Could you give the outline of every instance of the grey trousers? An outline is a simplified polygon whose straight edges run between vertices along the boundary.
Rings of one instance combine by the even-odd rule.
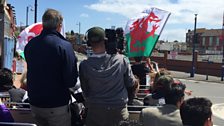
[[[42,108],[36,107],[31,105],[31,108],[32,114],[34,118],[35,119],[38,126],[71,126],[71,115],[69,107],[69,105],[61,106],[62,107],[50,108]]]
[[[127,120],[129,118],[129,114],[127,108],[128,107],[111,107],[93,106],[89,106],[88,108],[86,121],[86,125],[89,126],[118,126],[120,122],[120,121]]]

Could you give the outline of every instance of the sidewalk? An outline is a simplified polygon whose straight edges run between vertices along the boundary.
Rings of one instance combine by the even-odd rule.
[[[206,75],[195,74],[194,77],[190,77],[190,73],[175,71],[170,71],[172,75],[176,78],[181,79],[193,80],[198,81],[215,82],[216,83],[224,84],[224,81],[221,81],[221,77],[212,76],[208,76],[208,80],[206,80]]]

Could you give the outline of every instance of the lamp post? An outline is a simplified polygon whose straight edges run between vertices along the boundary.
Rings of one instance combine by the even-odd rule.
[[[27,5],[26,12],[26,28],[29,24],[28,23],[29,15],[28,17],[29,13],[29,8],[31,12],[32,10],[33,12],[33,9],[31,5],[29,5],[28,7]]]
[[[222,65],[222,72],[220,73],[222,73],[221,77],[221,81],[223,81],[224,77],[224,11],[223,13],[223,19],[222,32],[222,37],[221,38],[223,46],[223,52]]]
[[[196,39],[196,30],[197,18],[197,14],[195,14],[195,18],[194,31],[193,41],[192,46],[193,46],[192,53],[192,68],[191,72],[190,77],[194,77],[195,71],[195,45],[197,40]]]
[[[35,5],[34,3],[35,10],[34,19],[34,23],[38,22],[37,21],[37,0],[35,0]]]
[[[24,29],[22,28],[24,23],[22,22],[20,22],[20,32]]]
[[[78,44],[81,44],[80,35],[81,28],[81,24],[80,21],[77,25],[79,26],[79,36],[78,34],[79,39]]]

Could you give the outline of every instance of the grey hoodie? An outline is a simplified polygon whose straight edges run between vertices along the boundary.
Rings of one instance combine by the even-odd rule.
[[[112,106],[125,106],[128,100],[127,86],[128,87],[132,87],[134,84],[134,77],[130,67],[130,65],[128,61],[124,56],[119,54],[114,55],[110,55],[106,54],[100,57],[90,57],[82,62],[81,62],[79,67],[80,77],[81,86],[86,100],[87,106],[90,105]]]

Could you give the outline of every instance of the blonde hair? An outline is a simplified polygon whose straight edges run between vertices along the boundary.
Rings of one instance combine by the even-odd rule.
[[[135,75],[134,84],[134,92],[137,93],[139,91],[140,83],[139,79],[135,74],[134,77]]]
[[[27,87],[27,71],[23,71],[25,72],[22,74],[21,80],[20,78],[21,88],[26,89]]]

